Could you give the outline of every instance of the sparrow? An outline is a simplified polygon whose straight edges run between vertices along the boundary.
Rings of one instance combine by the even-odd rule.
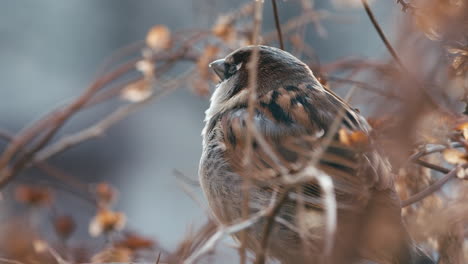
[[[199,168],[199,178],[204,194],[215,217],[219,222],[226,225],[235,223],[243,219],[243,196],[248,192],[248,213],[253,214],[269,206],[277,193],[288,192],[275,218],[266,248],[260,248],[266,220],[265,218],[246,229],[246,245],[254,254],[264,250],[269,258],[284,263],[322,263],[325,257],[328,263],[377,263],[381,264],[432,263],[431,259],[414,246],[402,220],[400,202],[396,192],[389,162],[376,151],[369,136],[371,128],[359,112],[330,90],[322,86],[307,65],[286,51],[268,46],[248,46],[236,50],[224,58],[213,62],[208,66],[221,78],[210,100],[210,105],[205,114],[205,126],[202,132],[203,147]],[[280,180],[285,173],[291,178],[311,163],[331,179],[337,208],[336,229],[331,238],[326,233],[324,193],[319,183],[314,178],[291,186]],[[253,118],[249,118],[249,64],[255,48],[258,52],[256,94]],[[359,133],[368,141],[364,146],[357,146],[343,140],[343,131],[348,134]],[[261,139],[269,145],[270,151],[261,146],[258,136],[248,141],[248,122],[252,122]],[[324,251],[327,238],[333,240],[333,250],[325,256]],[[246,150],[249,143],[252,150],[249,161],[245,161]],[[247,190],[243,184],[248,177],[251,184]],[[331,129],[334,123],[338,124],[338,129]]]

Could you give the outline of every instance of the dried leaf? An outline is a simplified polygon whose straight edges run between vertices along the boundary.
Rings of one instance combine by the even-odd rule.
[[[359,145],[363,146],[368,144],[369,143],[369,139],[366,133],[362,131],[355,131],[351,133],[351,142],[355,145]]]
[[[164,50],[169,48],[171,44],[171,33],[169,29],[165,26],[163,25],[157,25],[153,27],[152,27],[147,34],[146,39],[146,44],[152,49],[156,51]]]
[[[346,129],[342,128],[343,129],[340,129],[338,133],[340,142],[346,145],[351,146],[360,147],[364,147],[368,145],[369,143],[369,139],[366,133],[362,131],[350,131]]]
[[[208,66],[210,62],[214,60],[219,51],[218,47],[214,45],[208,45],[206,46],[205,46],[204,50],[201,56],[198,58],[197,63],[197,69],[202,79],[207,80],[211,77],[211,73]]]
[[[115,202],[117,198],[118,194],[117,190],[107,183],[100,183],[96,185],[95,190],[96,195],[98,201],[101,206],[108,206]]]
[[[468,140],[468,122],[464,122],[464,123],[458,125],[455,129],[461,131],[463,133],[463,137],[467,140]]]
[[[133,251],[141,249],[145,249],[150,248],[154,245],[154,241],[151,240],[135,234],[128,234],[123,240],[116,243],[117,248],[118,247],[124,247],[129,249]]]
[[[468,177],[468,169],[460,168],[457,172],[457,177],[461,179],[467,179]]]
[[[454,54],[466,56],[468,56],[468,50],[463,49],[459,48],[448,47],[447,50],[449,53]]]
[[[234,24],[231,17],[229,16],[220,16],[217,22],[212,29],[212,33],[223,40],[227,43],[229,43],[235,40],[236,38],[236,31],[234,27]]]
[[[51,204],[52,200],[52,194],[50,190],[46,188],[22,185],[18,186],[15,190],[15,197],[17,201],[33,206],[45,206]]]
[[[143,101],[147,99],[151,96],[153,92],[152,85],[151,81],[150,81],[146,79],[142,79],[142,80],[137,81],[128,85],[122,90],[121,94],[121,98],[122,98],[131,102],[139,102]]]
[[[62,215],[64,216],[59,216],[54,219],[53,223],[55,231],[62,239],[68,239],[70,236],[75,230],[76,226],[75,222],[72,217],[67,215]]]
[[[145,77],[146,78],[150,79],[154,78],[155,66],[153,62],[149,60],[145,59],[138,61],[135,66],[136,66],[136,69],[140,71]]]
[[[120,212],[116,212],[106,209],[101,209],[93,219],[90,223],[89,228],[89,233],[93,236],[98,236],[102,234],[102,233],[106,233],[112,231],[122,230],[125,226],[126,222],[126,218],[124,214]]]
[[[48,250],[48,246],[46,242],[42,240],[34,240],[33,243],[33,247],[35,252],[38,253],[43,253],[47,251]]]
[[[133,253],[130,249],[122,247],[109,247],[100,252],[95,255],[91,258],[92,263],[104,263],[115,262],[119,263],[128,262],[132,261]]]
[[[452,149],[447,149],[442,152],[443,156],[446,161],[452,164],[463,164],[467,162],[468,160],[468,155],[460,150],[451,148]]]
[[[452,1],[426,0],[419,2],[416,8],[417,12],[417,15],[413,16],[416,25],[432,40],[439,40],[443,39],[447,40],[449,38],[455,41],[461,41],[466,35],[468,17],[466,12],[467,2],[458,0]]]
[[[338,135],[339,133],[339,138],[340,142],[346,145],[350,145],[351,143],[348,131],[345,129],[343,128],[339,130]]]

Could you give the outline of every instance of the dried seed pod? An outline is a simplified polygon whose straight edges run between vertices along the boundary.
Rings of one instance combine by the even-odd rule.
[[[53,221],[54,229],[58,236],[59,236],[63,239],[68,239],[73,232],[75,231],[76,225],[74,220],[71,216],[67,215],[57,216]]]
[[[95,217],[91,221],[89,227],[89,233],[93,236],[98,236],[104,233],[108,233],[108,232],[121,230],[125,227],[126,221],[126,217],[123,213],[119,212],[112,211],[108,209],[102,209],[97,212]]]
[[[163,25],[157,25],[153,27],[152,27],[147,34],[146,38],[146,42],[147,46],[156,51],[164,50],[169,48],[171,44],[171,33],[169,29],[165,26]]]
[[[153,91],[152,86],[152,82],[146,79],[142,79],[132,83],[126,86],[121,92],[121,98],[127,100],[131,102],[139,102],[143,101],[147,99],[152,95]]]
[[[15,190],[15,197],[17,201],[33,206],[46,206],[51,204],[53,197],[51,191],[47,188],[33,186],[19,185]]]

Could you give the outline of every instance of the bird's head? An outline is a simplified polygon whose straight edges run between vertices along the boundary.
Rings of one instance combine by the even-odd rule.
[[[255,48],[258,47],[257,78],[257,94],[260,96],[270,91],[283,87],[292,86],[296,86],[301,83],[316,83],[320,85],[307,65],[289,53],[277,48],[266,46],[248,46],[235,50],[224,58],[212,62],[209,66],[218,76],[221,80],[216,89],[211,99],[211,106],[207,113],[207,118],[220,111],[241,106],[247,104],[249,81],[249,65]]]

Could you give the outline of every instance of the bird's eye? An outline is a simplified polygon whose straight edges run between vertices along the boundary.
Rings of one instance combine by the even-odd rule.
[[[227,79],[229,78],[237,72],[238,68],[236,64],[229,63],[225,63],[225,72],[224,70],[225,75],[225,79]]]

